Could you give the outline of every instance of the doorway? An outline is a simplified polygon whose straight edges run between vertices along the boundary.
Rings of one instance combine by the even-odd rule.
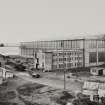
[[[36,64],[36,68],[38,71],[38,65],[40,64]]]
[[[103,69],[99,70],[98,74],[101,75],[103,75]]]

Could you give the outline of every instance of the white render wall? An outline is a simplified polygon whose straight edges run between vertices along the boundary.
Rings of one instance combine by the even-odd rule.
[[[39,63],[38,68],[43,69],[43,65],[45,68],[45,53],[44,53],[41,51],[40,50],[37,54],[37,58],[39,59]]]

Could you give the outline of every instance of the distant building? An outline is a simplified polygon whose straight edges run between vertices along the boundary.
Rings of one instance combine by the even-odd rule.
[[[20,51],[19,46],[21,45],[16,44],[12,44],[8,43],[10,44],[3,44],[5,45],[1,47],[0,45],[0,54],[7,55],[19,55],[20,53]]]
[[[22,42],[21,45],[21,56],[27,57],[38,58],[35,60],[39,60],[39,64],[37,66],[43,65],[43,62],[39,59],[41,59],[41,56],[38,57],[38,54],[41,49],[43,53],[42,55],[48,55],[48,52],[50,52],[50,57],[52,61],[50,61],[49,65],[51,65],[53,71],[54,70],[62,70],[65,66],[65,69],[68,69],[82,67],[96,66],[101,65],[105,63],[105,40],[101,38],[97,38],[99,39],[83,39],[65,40],[60,40],[48,41],[44,41],[26,42]],[[48,58],[46,56],[45,60],[50,58]],[[45,64],[44,62],[44,67],[46,67]]]
[[[20,45],[16,45],[16,44],[3,44],[3,45],[1,44],[0,46],[0,66],[2,66],[3,67],[8,60],[11,60],[11,58],[15,57],[14,58],[17,58],[18,55],[18,59],[20,54],[20,48],[19,47]],[[2,45],[2,46],[1,45]]]

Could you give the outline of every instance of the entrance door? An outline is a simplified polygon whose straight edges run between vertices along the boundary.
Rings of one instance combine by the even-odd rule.
[[[99,73],[98,71],[99,75],[103,75],[103,69],[101,69],[100,71],[99,69]]]
[[[38,65],[40,64],[36,64],[36,68],[38,71]]]

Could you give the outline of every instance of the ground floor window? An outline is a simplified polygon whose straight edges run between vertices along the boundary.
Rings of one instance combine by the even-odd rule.
[[[57,65],[53,65],[53,69],[57,69]]]
[[[59,68],[63,69],[64,68],[66,67],[66,64],[59,64]]]

